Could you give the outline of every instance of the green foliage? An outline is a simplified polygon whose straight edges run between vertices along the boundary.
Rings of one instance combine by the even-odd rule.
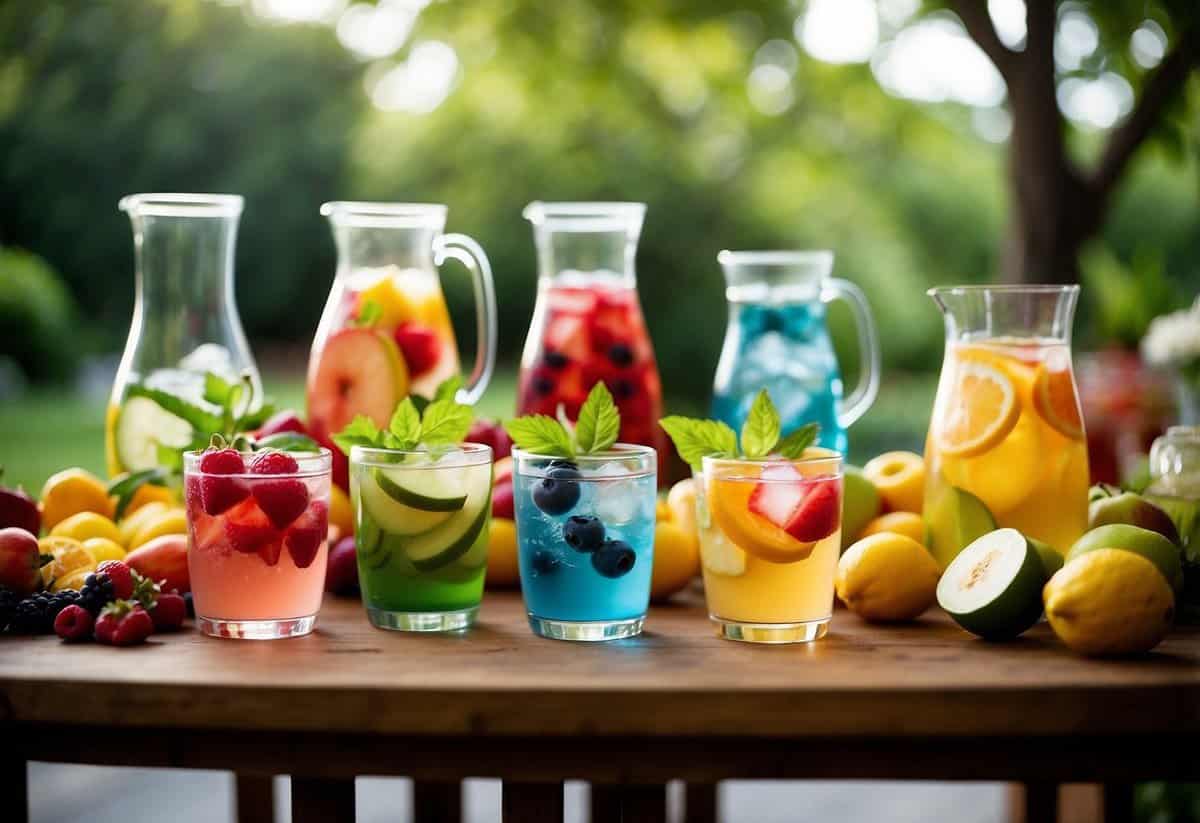
[[[69,375],[78,355],[81,338],[74,326],[77,313],[74,301],[58,273],[37,255],[16,249],[0,247],[0,329],[3,333],[3,346],[0,353],[11,357],[29,378],[40,383],[64,378]]]

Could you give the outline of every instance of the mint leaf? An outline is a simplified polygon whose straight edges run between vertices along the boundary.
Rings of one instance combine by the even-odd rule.
[[[454,400],[459,390],[463,385],[463,381],[460,375],[454,375],[441,382],[436,388],[432,401]]]
[[[233,385],[218,375],[212,372],[205,372],[203,397],[206,402],[223,407],[227,405],[231,390]]]
[[[400,445],[392,445],[389,439],[385,437],[385,443],[389,448],[408,449],[420,442],[422,433],[421,418],[411,398],[406,397],[396,408],[392,416],[388,427],[388,431]]]
[[[669,435],[681,457],[695,470],[700,470],[702,463],[702,458],[708,456],[737,457],[737,434],[724,422],[676,416],[669,416],[659,421],[660,425]]]
[[[362,304],[354,321],[354,325],[360,327],[369,327],[375,325],[382,315],[382,309],[378,302],[373,300],[367,300]]]
[[[581,408],[575,426],[575,439],[581,453],[590,454],[600,452],[609,448],[617,441],[620,425],[620,417],[610,393],[603,381],[595,384]]]
[[[766,389],[762,389],[756,397],[741,430],[741,448],[745,457],[752,460],[759,460],[769,455],[778,441],[780,433],[780,417],[772,402]]]
[[[533,454],[573,458],[575,454],[571,439],[563,425],[553,418],[543,415],[528,415],[508,421],[503,426],[518,447]]]
[[[457,444],[465,437],[474,419],[473,409],[469,406],[457,403],[452,399],[439,399],[429,404],[424,413],[421,424],[421,442],[428,444],[438,443],[445,444]]]
[[[342,431],[332,436],[334,443],[348,456],[353,446],[379,447],[382,440],[381,432],[371,419],[364,415],[358,415]]]
[[[774,450],[783,457],[792,460],[801,458],[804,452],[815,443],[819,430],[819,424],[812,422],[804,425],[796,429],[782,439]]]

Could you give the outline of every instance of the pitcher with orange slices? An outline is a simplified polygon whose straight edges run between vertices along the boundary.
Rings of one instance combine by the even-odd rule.
[[[1064,554],[1086,529],[1089,474],[1083,423],[1072,367],[1070,337],[1078,286],[974,286],[933,288],[928,292],[943,312],[946,331],[945,357],[926,443],[926,481],[924,511],[929,547],[943,568],[971,541],[994,528],[1012,527]]]

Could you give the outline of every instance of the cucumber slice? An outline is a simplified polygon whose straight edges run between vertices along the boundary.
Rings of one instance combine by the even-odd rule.
[[[404,552],[419,571],[433,571],[454,562],[468,553],[486,524],[490,515],[491,470],[486,467],[481,471],[471,471],[467,476],[468,493],[465,506],[448,521],[434,529],[404,541]],[[483,557],[486,563],[486,549]]]
[[[1033,626],[1042,614],[1042,590],[1047,578],[1042,559],[1034,546],[1016,529],[1006,528],[993,531],[977,539],[961,551],[947,567],[937,586],[937,599],[942,608],[964,629],[986,639],[999,640],[1014,638]]]
[[[434,469],[420,469],[411,471],[374,469],[372,474],[380,489],[392,499],[406,506],[426,512],[456,512],[462,509],[468,497],[450,485],[449,478],[453,473]]]
[[[191,424],[166,410],[149,398],[140,396],[127,397],[121,407],[116,421],[114,437],[117,457],[123,469],[130,472],[153,468],[158,465],[157,445],[162,445],[182,449],[191,443],[193,430]]]
[[[443,524],[453,516],[453,511],[432,511],[416,508],[399,501],[385,490],[383,483],[395,484],[383,470],[374,469],[362,480],[360,492],[367,515],[375,520],[379,527],[387,533],[402,536],[409,536],[427,532]]]

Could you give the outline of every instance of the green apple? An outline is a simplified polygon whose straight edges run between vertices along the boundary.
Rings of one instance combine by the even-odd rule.
[[[1180,548],[1156,531],[1125,524],[1111,524],[1092,529],[1078,539],[1067,554],[1066,563],[1088,552],[1104,548],[1122,549],[1139,554],[1155,564],[1175,591],[1179,592],[1183,584],[1182,558]]]
[[[847,464],[843,473],[843,503],[841,544],[844,549],[854,542],[865,525],[879,515],[882,507],[882,501],[878,491],[872,482],[863,474],[861,468]]]

